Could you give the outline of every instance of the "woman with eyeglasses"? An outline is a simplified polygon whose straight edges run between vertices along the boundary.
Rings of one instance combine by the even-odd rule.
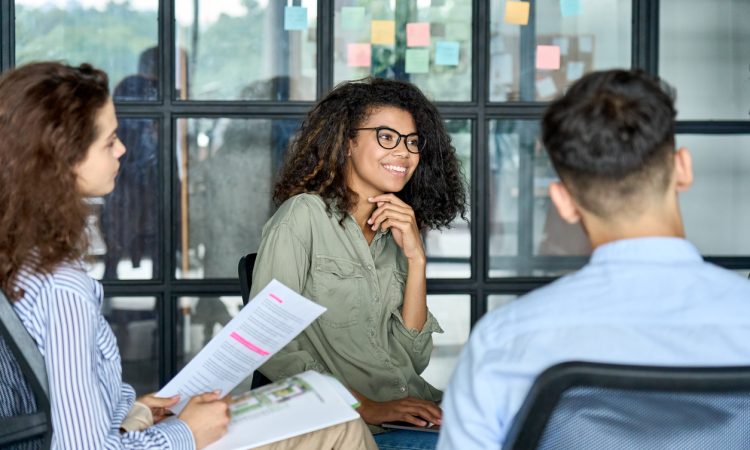
[[[334,374],[354,392],[361,402],[359,410],[381,446],[399,448],[391,441],[416,440],[427,449],[435,445],[436,434],[399,432],[383,433],[382,422],[403,421],[419,426],[441,423],[441,392],[419,376],[428,365],[432,346],[432,332],[443,332],[426,305],[426,257],[421,235],[424,231],[448,226],[459,214],[465,218],[466,195],[458,159],[436,107],[411,83],[382,79],[367,79],[340,84],[312,108],[292,144],[274,191],[274,200],[281,206],[265,226],[253,274],[252,297],[274,278],[327,308],[324,314],[259,370],[273,381],[309,369]]]

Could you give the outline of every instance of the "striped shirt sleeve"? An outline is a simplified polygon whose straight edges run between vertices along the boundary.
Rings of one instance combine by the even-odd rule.
[[[111,339],[114,353],[100,355],[99,352],[107,353],[107,348],[101,349],[99,343],[98,327],[106,323],[101,320],[97,304],[74,289],[58,289],[51,290],[49,301],[49,325],[46,337],[46,366],[50,387],[53,430],[53,448],[68,449],[114,449],[129,448],[152,449],[194,449],[194,441],[191,432],[185,423],[179,420],[173,420],[142,431],[121,434],[113,412],[118,399],[112,397],[111,388],[123,385],[119,373],[106,373],[98,369],[97,360],[103,357],[118,358],[115,339]]]

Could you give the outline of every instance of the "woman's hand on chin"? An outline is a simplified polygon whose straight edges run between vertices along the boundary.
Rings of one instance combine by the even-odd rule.
[[[425,251],[413,209],[394,194],[383,194],[368,198],[369,202],[377,205],[367,222],[374,231],[380,229],[385,230],[390,229],[396,243],[401,249],[409,262],[426,262]]]

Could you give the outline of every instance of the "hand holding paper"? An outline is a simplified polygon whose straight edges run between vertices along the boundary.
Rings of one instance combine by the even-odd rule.
[[[234,317],[184,369],[156,394],[160,397],[169,397],[180,394],[180,402],[171,409],[178,414],[193,396],[217,390],[224,396],[251,374],[271,356],[287,344],[327,309],[306,299],[274,279]]]

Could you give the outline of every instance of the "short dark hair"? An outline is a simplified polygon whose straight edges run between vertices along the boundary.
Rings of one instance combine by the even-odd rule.
[[[542,123],[542,139],[554,167],[563,182],[583,208],[600,217],[608,217],[647,193],[663,193],[669,185],[673,165],[675,108],[673,90],[664,82],[640,70],[611,70],[590,73],[573,84],[564,96],[553,102],[545,113]]]
[[[290,147],[285,165],[275,186],[274,199],[278,204],[299,193],[314,193],[323,197],[330,209],[333,205],[340,211],[349,211],[356,203],[356,194],[346,185],[346,169],[349,140],[357,135],[357,129],[376,108],[386,106],[399,108],[411,113],[420,136],[426,140],[426,147],[420,151],[420,161],[411,179],[397,196],[412,207],[420,228],[439,228],[448,226],[458,214],[465,218],[467,204],[466,192],[459,162],[439,112],[417,87],[407,82],[375,78],[341,83],[314,106],[308,114]]]

